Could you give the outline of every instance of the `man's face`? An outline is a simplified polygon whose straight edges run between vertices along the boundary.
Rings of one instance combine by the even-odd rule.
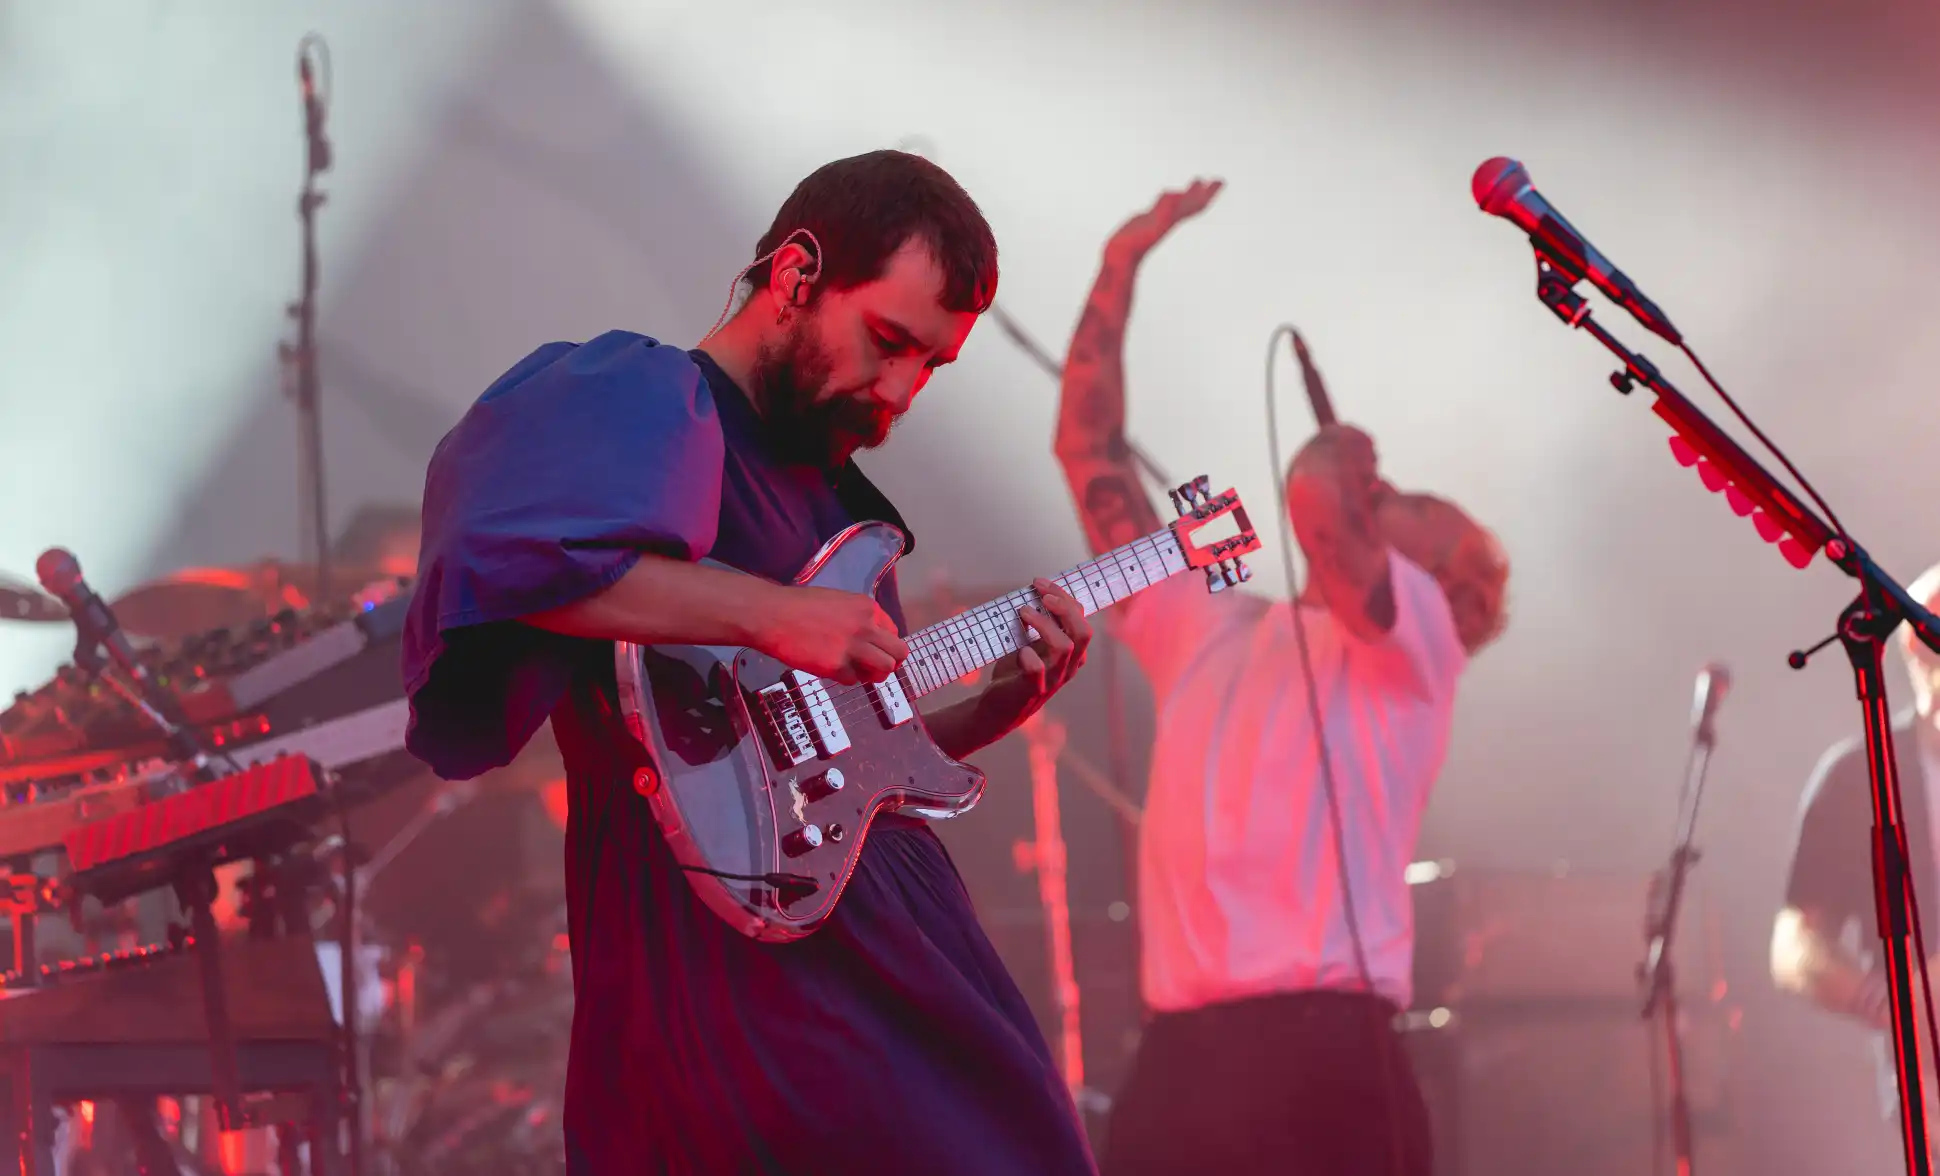
[[[947,310],[940,302],[944,275],[922,242],[911,240],[892,257],[880,278],[848,290],[817,292],[807,308],[792,313],[757,354],[752,391],[775,435],[801,459],[837,466],[855,451],[880,445],[936,368],[954,361],[975,322],[975,314]]]

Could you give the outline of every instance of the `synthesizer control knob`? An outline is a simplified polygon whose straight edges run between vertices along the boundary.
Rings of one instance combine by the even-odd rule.
[[[824,773],[810,779],[804,783],[803,792],[811,800],[821,800],[841,790],[846,782],[843,773],[837,768],[830,768]]]
[[[817,825],[809,824],[789,834],[783,839],[782,846],[784,853],[791,857],[799,856],[819,847],[823,842],[823,833]]]

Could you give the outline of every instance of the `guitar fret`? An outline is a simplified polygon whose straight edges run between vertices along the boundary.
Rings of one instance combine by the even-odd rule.
[[[967,614],[956,618],[955,630],[956,640],[953,646],[954,671],[953,680],[966,676],[976,669],[981,659],[974,623]]]
[[[1017,609],[1025,602],[1018,599],[1018,593],[1012,593],[1002,598],[986,611],[986,618],[997,659],[1006,656],[1018,650],[1021,622],[1017,617]]]
[[[970,613],[974,632],[982,660],[986,663],[996,660],[1002,656],[1001,642],[995,629],[993,620],[986,605],[977,609]]]
[[[1019,650],[1025,643],[1024,625],[1018,611],[1022,606],[1038,607],[1040,603],[1034,591],[1021,588],[909,636],[911,654],[905,670],[906,691],[915,697],[931,693]],[[1187,569],[1189,563],[1170,529],[1145,536],[1080,564],[1052,579],[1077,601],[1087,617]]]
[[[1058,578],[1055,582],[1078,602],[1088,616],[1101,610],[1093,598],[1086,582],[1082,575],[1074,572]]]

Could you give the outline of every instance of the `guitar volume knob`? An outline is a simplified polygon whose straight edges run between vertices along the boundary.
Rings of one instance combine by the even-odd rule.
[[[838,792],[845,786],[846,780],[839,768],[830,768],[825,772],[807,781],[803,791],[811,801],[823,799]]]
[[[783,839],[782,846],[784,853],[791,857],[799,856],[821,846],[823,842],[822,830],[818,826],[811,824],[791,832]]]

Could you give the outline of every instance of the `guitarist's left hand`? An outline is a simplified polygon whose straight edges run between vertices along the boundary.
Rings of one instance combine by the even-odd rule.
[[[1052,581],[1040,578],[1032,585],[1043,601],[1042,611],[1025,606],[1018,611],[1022,621],[1040,634],[1039,639],[1019,651],[1000,668],[990,689],[995,690],[1013,677],[1024,685],[1020,695],[1024,708],[1018,719],[1019,724],[1040,709],[1046,700],[1067,684],[1084,662],[1093,631],[1078,602]]]
[[[1048,699],[1067,684],[1084,661],[1093,633],[1079,603],[1050,580],[1039,579],[1032,586],[1042,600],[1042,608],[1020,607],[1020,620],[1038,633],[1038,639],[998,665],[990,684],[976,697],[925,716],[925,722],[938,746],[953,758],[961,759],[1006,736],[1040,710]]]

